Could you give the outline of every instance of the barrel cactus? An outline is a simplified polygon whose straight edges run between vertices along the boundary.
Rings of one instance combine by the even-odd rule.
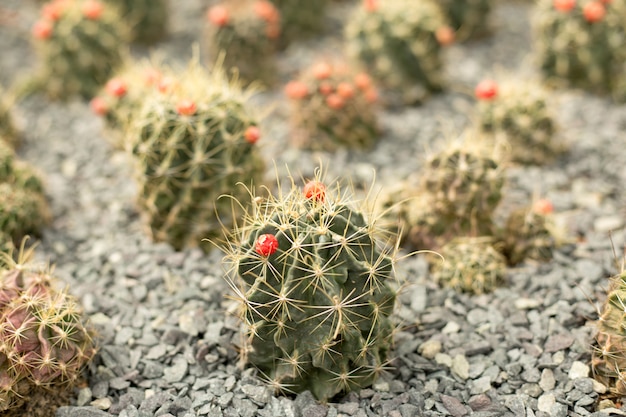
[[[215,67],[210,73],[194,61],[186,69],[163,70],[164,78],[170,81],[146,96],[141,109],[133,118],[125,146],[135,160],[136,176],[139,188],[138,204],[155,241],[168,241],[176,249],[199,245],[202,239],[221,234],[222,223],[229,223],[236,214],[220,208],[231,205],[228,198],[219,198],[225,195],[237,196],[237,183],[257,184],[261,182],[265,167],[257,143],[261,134],[257,120],[247,105],[251,92],[228,80],[223,71]],[[219,219],[215,210],[224,216]]]
[[[147,44],[151,44],[161,39],[167,34],[167,30],[169,13],[168,0],[103,0],[107,3],[115,7],[126,25],[130,27],[130,40]]]
[[[275,389],[290,392],[309,390],[319,399],[325,401],[340,393],[362,388],[371,384],[387,364],[394,328],[390,318],[394,307],[396,292],[390,284],[393,276],[395,250],[393,245],[380,244],[375,238],[380,232],[369,212],[362,211],[340,185],[328,189],[318,176],[300,188],[293,181],[289,191],[278,196],[250,197],[254,205],[229,240],[230,244],[226,249],[232,267],[229,282],[233,287],[240,305],[240,317],[242,321],[245,357]]]

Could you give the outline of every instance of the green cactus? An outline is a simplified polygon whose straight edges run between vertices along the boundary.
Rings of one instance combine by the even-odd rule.
[[[535,26],[537,42],[538,59],[543,75],[549,84],[559,87],[575,87],[601,94],[611,94],[615,100],[622,101],[626,100],[626,34],[626,3],[622,1],[581,0],[577,2],[554,2],[550,0],[541,0],[538,5]]]
[[[450,287],[458,291],[479,294],[491,292],[504,281],[506,269],[506,261],[503,255],[495,249],[493,239],[489,237],[461,237],[447,243],[440,249],[440,254],[443,259],[435,259],[433,263],[433,272],[435,280],[444,286]]]
[[[169,13],[168,0],[104,0],[106,3],[116,7],[125,24],[130,27],[130,40],[146,44],[151,44],[160,40],[167,34],[168,19]]]
[[[219,60],[223,52],[225,52],[223,66],[228,69],[236,68],[240,78],[247,83],[259,81],[269,86],[275,82],[277,74],[274,56],[278,46],[278,39],[280,35],[280,14],[270,1],[262,0],[245,0],[247,1],[232,2],[216,5],[210,8],[207,15],[209,23],[207,42],[209,55],[212,62]]]
[[[393,277],[395,245],[380,245],[375,238],[381,231],[367,212],[354,204],[350,193],[338,184],[331,192],[318,177],[300,189],[292,180],[291,190],[278,196],[258,197],[251,195],[253,206],[229,240],[231,246],[225,249],[232,264],[229,281],[237,295],[243,328],[245,357],[276,390],[290,392],[309,390],[320,400],[325,401],[340,393],[362,388],[371,384],[386,366],[394,329],[390,319],[394,306],[396,293],[388,283]]]
[[[3,261],[7,264],[6,269],[0,272],[0,411],[12,411],[20,407],[31,392],[45,386],[48,391],[61,390],[74,384],[80,378],[82,369],[95,353],[92,337],[84,322],[80,308],[76,299],[65,292],[54,289],[54,279],[49,270],[32,267],[26,264],[24,257],[20,256],[19,263],[14,262],[9,255],[4,254]]]
[[[309,1],[311,0],[271,0],[281,14],[282,40],[284,46],[294,40],[308,37],[317,34],[323,30],[326,22],[326,11],[329,1],[325,0]]]
[[[324,62],[314,66],[297,81],[292,81],[286,85],[285,90],[292,103],[292,114],[293,133],[290,137],[297,146],[310,149],[333,151],[340,147],[365,148],[372,146],[379,136],[380,131],[378,125],[375,104],[377,93],[369,76],[364,73],[353,74],[345,67],[333,66]]]
[[[556,123],[548,104],[546,94],[540,86],[532,83],[504,85],[501,92],[497,91],[494,96],[485,97],[480,94],[480,83],[477,87],[477,96],[479,100],[478,113],[480,127],[484,134],[493,136],[496,144],[501,143],[507,150],[508,158],[520,164],[539,165],[550,162],[564,150],[564,146],[556,140],[555,135],[557,130]]]
[[[443,12],[451,26],[457,33],[457,39],[465,39],[474,38],[485,35],[489,32],[489,18],[492,7],[493,0],[439,0],[438,2]]]
[[[385,0],[379,4],[375,1],[365,1],[364,6],[360,7],[351,18],[346,28],[348,55],[361,64],[388,92],[390,103],[399,102],[405,104],[414,104],[424,101],[431,93],[442,91],[444,83],[442,72],[441,45],[437,38],[437,31],[446,26],[445,19],[435,2],[428,0]]]
[[[3,88],[0,85],[0,141],[5,141],[13,148],[18,148],[20,141],[20,134],[14,122],[12,111],[13,104],[13,100],[9,98]]]
[[[32,29],[36,40],[36,49],[42,66],[34,85],[26,88],[41,88],[53,98],[66,99],[73,95],[79,95],[92,98],[122,63],[122,53],[127,37],[124,26],[120,23],[120,18],[115,11],[96,0],[78,0],[74,1],[54,0],[42,8],[42,16]]]
[[[217,217],[216,210],[223,215],[228,212],[222,208],[230,205],[229,198],[219,198],[224,195],[237,196],[237,182],[260,184],[265,167],[256,143],[260,135],[256,119],[247,107],[250,91],[244,91],[236,83],[229,83],[224,72],[216,68],[209,73],[194,62],[186,69],[162,72],[173,81],[170,90],[156,90],[146,97],[141,110],[135,116],[125,145],[136,162],[136,173],[139,189],[138,203],[155,241],[168,241],[175,248],[198,245],[203,238],[221,234],[221,223],[229,223],[231,219]]]

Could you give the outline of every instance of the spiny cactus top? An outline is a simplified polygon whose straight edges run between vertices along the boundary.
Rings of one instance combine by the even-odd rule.
[[[251,198],[255,205],[247,214],[243,223],[231,236],[227,257],[232,266],[230,281],[241,304],[241,317],[245,330],[245,357],[276,390],[287,392],[298,392],[309,389],[319,400],[327,400],[339,393],[369,386],[386,367],[394,328],[389,317],[393,310],[396,292],[389,285],[393,275],[394,247],[380,246],[375,237],[380,232],[369,213],[361,212],[339,186],[328,189],[317,177],[301,189],[293,184],[290,191],[277,197]]]
[[[159,88],[146,95],[142,108],[133,117],[126,145],[129,152],[135,157],[139,194],[138,202],[155,240],[169,242],[177,249],[187,246],[197,246],[202,239],[221,234],[222,223],[231,223],[233,214],[230,202],[224,195],[238,196],[238,181],[248,185],[261,183],[265,165],[258,148],[259,131],[257,120],[246,103],[252,91],[244,91],[234,81],[230,82],[218,67],[209,72],[194,62],[185,69],[173,70],[163,69],[163,80]],[[216,209],[226,207],[230,210],[218,210],[222,218],[217,218]]]

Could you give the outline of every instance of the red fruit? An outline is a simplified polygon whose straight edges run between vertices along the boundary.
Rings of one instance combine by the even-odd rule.
[[[264,0],[258,1],[254,4],[254,10],[257,15],[262,19],[269,23],[278,23],[280,19],[280,15],[278,11],[271,2]]]
[[[108,112],[108,106],[106,102],[103,98],[99,97],[94,97],[90,102],[90,107],[93,112],[97,115],[99,116],[103,116],[107,114]]]
[[[331,94],[326,97],[326,105],[332,109],[339,110],[343,108],[345,104],[344,98],[343,98],[337,94]]]
[[[550,200],[546,199],[541,199],[536,201],[533,205],[533,210],[534,212],[542,215],[546,215],[550,214],[554,212],[554,206],[552,202]]]
[[[285,92],[288,97],[292,99],[302,99],[306,97],[309,93],[308,88],[303,82],[297,81],[290,81],[285,87]]]
[[[330,77],[332,74],[333,70],[331,65],[327,63],[320,63],[315,65],[312,69],[312,73],[315,78],[319,80],[325,79]]]
[[[210,8],[207,15],[209,21],[217,26],[222,27],[228,24],[229,20],[229,13],[225,6],[217,5]]]
[[[345,99],[351,99],[355,94],[355,90],[353,86],[349,83],[345,82],[342,82],[337,85],[337,94],[341,97]]]
[[[455,33],[453,29],[449,26],[443,26],[436,29],[435,36],[439,44],[443,46],[447,46],[455,42]]]
[[[32,33],[35,38],[44,40],[45,39],[49,39],[52,35],[53,31],[53,27],[51,22],[46,20],[38,20],[34,25],[32,29]]]
[[[360,73],[356,75],[354,80],[355,84],[360,90],[364,91],[370,88],[372,84],[372,80],[371,80],[370,76],[364,73]]]
[[[303,188],[303,193],[307,199],[313,199],[317,201],[324,201],[325,197],[326,190],[326,186],[322,182],[316,181],[309,181]]]
[[[590,23],[595,23],[601,21],[604,17],[606,13],[606,9],[602,3],[598,1],[593,1],[586,4],[583,8],[583,15],[586,20]]]
[[[178,102],[178,103],[176,107],[176,110],[178,114],[186,116],[190,116],[195,114],[197,110],[197,107],[194,101],[187,99],[183,99]]]
[[[276,237],[272,234],[263,234],[258,237],[255,246],[255,250],[259,255],[267,257],[271,255],[277,251],[278,247],[278,241]]]
[[[574,9],[576,5],[576,0],[554,0],[553,3],[553,7],[557,10],[563,12],[568,12]]]
[[[108,94],[115,97],[123,97],[127,92],[127,87],[126,82],[119,78],[113,78],[106,83],[105,89]]]
[[[498,92],[498,87],[496,82],[492,80],[483,80],[476,86],[475,91],[475,96],[480,100],[492,100],[497,96]]]
[[[260,133],[260,129],[256,126],[250,126],[245,130],[244,135],[244,137],[247,142],[251,144],[255,144],[259,139],[261,135]]]
[[[94,0],[89,0],[83,4],[82,11],[83,15],[87,18],[92,20],[96,20],[100,18],[104,10],[103,4],[98,1]]]
[[[363,5],[366,11],[371,12],[375,12],[378,8],[378,0],[364,0],[364,1]]]

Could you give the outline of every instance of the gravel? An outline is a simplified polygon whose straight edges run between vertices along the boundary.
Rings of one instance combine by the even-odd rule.
[[[56,264],[56,273],[82,302],[99,336],[101,350],[87,372],[88,386],[77,389],[71,406],[58,408],[56,417],[241,416],[334,417],[487,416],[591,416],[626,415],[607,402],[602,413],[595,408],[606,387],[591,379],[589,364],[594,320],[605,295],[607,277],[617,272],[613,250],[624,246],[625,171],[626,107],[576,91],[557,91],[552,97],[561,133],[571,150],[548,167],[510,167],[502,212],[520,205],[539,193],[553,200],[561,223],[578,240],[559,249],[550,263],[526,263],[507,271],[507,284],[491,294],[472,296],[437,287],[430,278],[423,256],[408,256],[397,268],[408,284],[400,299],[396,316],[406,324],[397,332],[394,367],[371,387],[322,405],[306,392],[294,397],[275,397],[251,369],[240,367],[237,354],[238,326],[222,275],[221,252],[190,249],[178,253],[166,244],[151,242],[144,232],[134,205],[135,189],[127,156],[113,150],[102,133],[102,122],[92,115],[86,102],[53,103],[38,95],[20,102],[15,111],[26,137],[20,155],[43,171],[55,221],[45,232],[37,256]],[[262,93],[256,100],[261,107],[275,102],[275,109],[264,122],[264,155],[271,161],[267,177],[284,176],[289,165],[296,175],[310,176],[320,160],[331,177],[351,173],[357,185],[373,179],[382,187],[416,171],[428,150],[469,123],[472,100],[467,94],[482,77],[509,70],[512,76],[533,77],[528,3],[501,1],[494,12],[495,36],[447,50],[451,91],[433,98],[423,106],[381,113],[384,136],[372,151],[330,153],[297,151],[287,147],[288,117],[279,88]],[[29,28],[35,18],[35,1],[1,0],[0,9],[19,12],[14,26],[0,22],[0,82],[8,86],[37,64],[28,41]],[[160,46],[172,60],[185,61],[191,56],[191,43],[200,39],[203,4],[200,0],[184,0],[172,10],[172,36]],[[297,44],[278,57],[283,81],[336,42],[338,37]],[[348,6],[335,6],[339,16]]]

